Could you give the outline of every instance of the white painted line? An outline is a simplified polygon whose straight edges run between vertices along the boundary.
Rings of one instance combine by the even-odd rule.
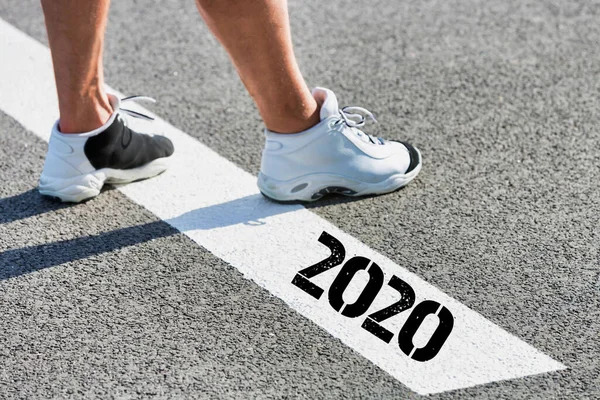
[[[390,374],[417,393],[428,394],[457,389],[490,382],[559,370],[565,367],[484,318],[410,272],[301,206],[279,205],[265,200],[259,193],[255,183],[256,179],[185,133],[157,118],[153,130],[163,132],[174,141],[177,153],[174,166],[166,173],[156,178],[119,188],[124,194],[185,234],[198,244],[235,267],[247,277],[285,301],[291,307],[320,326]],[[360,327],[365,317],[347,318],[334,311],[325,295],[318,301],[290,283],[298,271],[329,256],[331,252],[317,240],[324,230],[343,242],[348,256],[359,255],[373,260],[385,271],[386,281],[394,274],[414,287],[418,303],[425,299],[435,300],[450,310],[455,318],[454,329],[438,355],[428,362],[413,361],[400,350],[395,338],[388,345]],[[44,140],[48,140],[50,129],[58,114],[50,55],[47,48],[0,19],[0,108]],[[398,292],[385,286],[370,309],[369,314],[398,300]],[[397,334],[411,312],[405,312],[382,323],[387,328]],[[327,289],[341,268],[337,267],[310,280]],[[344,296],[347,302],[356,297],[360,286],[353,283]],[[415,337],[415,343],[427,343]],[[301,343],[311,338],[299,338]],[[433,330],[424,326],[422,330]]]

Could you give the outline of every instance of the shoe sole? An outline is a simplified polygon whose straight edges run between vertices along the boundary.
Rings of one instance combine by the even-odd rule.
[[[261,172],[259,175],[257,184],[262,194],[266,197],[279,202],[292,202],[296,201],[307,202],[317,201],[328,194],[340,194],[351,197],[386,194],[398,190],[412,181],[419,173],[421,169],[421,154],[417,151],[419,158],[419,163],[414,169],[405,174],[396,174],[381,182],[375,183],[364,182],[341,175],[316,173],[307,175],[287,181],[279,181],[271,178]]]
[[[97,170],[91,173],[81,175],[69,178],[44,177],[43,172],[40,179],[39,192],[43,195],[56,198],[63,202],[70,202],[77,203],[94,197],[98,195],[105,184],[121,184],[128,183],[153,177],[160,174],[165,171],[168,167],[170,157],[165,157],[154,160],[143,166],[126,170],[122,170],[107,168]]]

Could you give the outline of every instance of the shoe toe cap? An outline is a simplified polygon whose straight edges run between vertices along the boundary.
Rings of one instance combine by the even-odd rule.
[[[410,144],[406,142],[400,142],[401,141],[397,142],[399,143],[405,147],[410,157],[410,162],[408,167],[404,174],[409,173],[419,166],[421,162],[421,157],[419,152],[415,147]]]
[[[153,137],[154,141],[161,150],[162,153],[162,157],[167,157],[171,156],[174,152],[174,146],[171,140],[167,138],[164,136],[157,135]]]

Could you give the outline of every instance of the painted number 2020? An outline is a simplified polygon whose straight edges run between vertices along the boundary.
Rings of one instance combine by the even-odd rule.
[[[385,283],[385,276],[381,268],[375,263],[365,257],[357,256],[348,260],[343,266],[331,285],[328,292],[328,298],[330,306],[346,318],[358,318],[367,312]],[[424,362],[433,359],[438,353],[452,331],[454,323],[454,317],[447,308],[434,301],[425,300],[415,306],[398,334],[398,345],[402,351],[416,361]],[[366,330],[384,342],[390,343],[395,334],[379,324],[383,321],[412,308],[415,302],[415,293],[412,287],[406,282],[394,275],[386,284],[392,288],[400,294],[400,300],[382,309],[368,315],[362,324],[362,328]],[[323,232],[318,241],[330,249],[331,255],[327,258],[298,272],[292,281],[293,284],[315,298],[320,299],[325,290],[312,283],[310,279],[343,263],[345,258],[345,249],[342,243],[327,232]],[[439,322],[437,327],[424,347],[416,348],[413,342],[413,338],[424,320],[429,315],[437,315]],[[360,294],[354,303],[348,304],[344,303],[343,294],[359,271],[366,271],[369,276],[368,281]]]

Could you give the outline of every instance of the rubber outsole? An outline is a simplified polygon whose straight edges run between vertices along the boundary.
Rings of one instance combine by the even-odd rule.
[[[387,194],[395,191],[410,183],[420,172],[422,165],[421,154],[417,149],[413,148],[419,162],[411,165],[411,169],[406,174],[396,174],[381,182],[371,183],[359,181],[341,175],[325,174],[312,174],[286,181],[277,181],[260,172],[258,179],[258,186],[262,194],[266,197],[279,203],[302,202],[310,203],[318,200],[329,194],[339,194],[352,197]]]
[[[64,202],[78,203],[92,198],[98,195],[105,184],[120,184],[129,183],[153,177],[160,174],[165,171],[168,167],[170,157],[166,157],[157,159],[141,167],[125,170],[119,170],[107,168],[97,170],[93,172],[69,178],[46,177],[43,173],[40,179],[39,191],[42,195],[52,197]]]

